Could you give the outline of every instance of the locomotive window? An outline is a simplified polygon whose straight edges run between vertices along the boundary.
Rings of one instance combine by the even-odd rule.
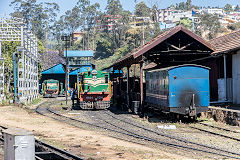
[[[108,75],[105,75],[105,83],[108,83]]]

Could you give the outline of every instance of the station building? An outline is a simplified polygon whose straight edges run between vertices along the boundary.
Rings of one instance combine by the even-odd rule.
[[[116,70],[124,69],[126,73],[124,77],[118,77],[114,82],[114,98],[131,108],[136,102],[140,102],[139,108],[140,112],[144,108],[145,87],[144,74],[145,70],[149,70],[154,69],[185,64],[193,64],[202,65],[210,68],[210,101],[212,104],[217,103],[229,103],[240,104],[240,45],[239,41],[240,37],[240,31],[236,31],[232,33],[217,38],[210,41],[207,41],[184,27],[179,25],[161,34],[152,40],[130,52],[115,62],[107,68],[112,68]],[[131,74],[133,67],[138,69],[139,75]]]
[[[65,50],[64,55],[65,60],[67,57],[68,61],[68,74],[69,84],[69,88],[74,88],[77,80],[77,74],[91,70],[94,68],[94,65],[92,64],[93,52],[92,50],[69,50],[66,52]],[[66,69],[66,65],[62,63],[59,63],[46,69],[42,71],[42,76],[40,81],[40,85],[39,86],[41,91],[41,84],[42,84],[44,80],[51,79],[59,80],[60,83],[63,83],[64,87],[65,85]]]

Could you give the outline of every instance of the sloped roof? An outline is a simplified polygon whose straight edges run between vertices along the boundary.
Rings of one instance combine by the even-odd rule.
[[[62,63],[58,63],[60,64],[57,64],[47,69],[42,71],[42,74],[65,74],[65,72],[64,67]]]
[[[114,62],[113,65],[112,65],[107,68],[117,65],[121,63],[125,64],[127,60],[132,61],[141,56],[145,53],[153,48],[164,41],[171,37],[177,33],[181,31],[188,35],[207,48],[212,51],[214,51],[214,49],[211,44],[196,34],[192,32],[184,27],[180,25],[179,25],[161,34],[152,40],[141,46],[135,49],[131,52]]]
[[[167,31],[161,34],[155,38],[144,45],[139,47],[135,52],[134,54],[134,58],[138,57],[145,53],[152,48],[169,38],[175,34],[180,31],[182,31],[188,35],[193,38],[197,41],[203,44],[211,50],[215,50],[214,49],[209,42],[208,42],[196,34],[192,32],[184,27],[180,25],[176,27]]]
[[[211,40],[209,42],[215,49],[215,51],[211,54],[217,54],[229,52],[239,49],[240,49],[240,30],[236,30],[238,31],[235,31],[231,33],[219,37]]]
[[[78,75],[76,74],[81,73],[89,71],[89,68],[91,72],[92,68],[90,64],[89,66],[81,67],[74,70],[69,73],[69,75]]]
[[[67,57],[93,57],[93,52],[94,54],[93,50],[68,50],[67,53]],[[64,51],[64,57],[66,57],[66,51]]]

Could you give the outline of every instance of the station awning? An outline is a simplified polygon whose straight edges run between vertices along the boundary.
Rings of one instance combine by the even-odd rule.
[[[175,65],[187,63],[194,63],[194,62],[210,56],[214,49],[209,42],[208,42],[196,34],[187,29],[180,25],[174,28],[163,33],[158,36],[152,40],[134,50],[118,60],[110,66],[108,68],[112,67],[117,68],[121,68],[129,66],[133,64],[139,63],[142,61],[146,61],[153,62],[158,65],[165,66]]]

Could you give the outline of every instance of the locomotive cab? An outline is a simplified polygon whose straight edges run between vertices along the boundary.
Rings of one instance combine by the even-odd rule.
[[[110,107],[111,89],[111,83],[109,80],[109,74],[106,72],[94,70],[93,71],[83,72],[85,73],[78,74],[77,85],[78,102],[81,109],[104,109]]]

